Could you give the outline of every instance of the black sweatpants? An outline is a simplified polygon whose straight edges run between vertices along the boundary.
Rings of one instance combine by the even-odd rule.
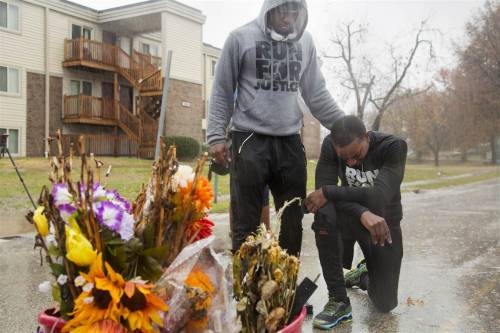
[[[300,135],[280,136],[271,136],[252,133],[232,131],[231,189],[231,206],[233,214],[233,236],[232,243],[233,251],[237,251],[248,235],[254,233],[259,226],[263,203],[263,191],[268,184],[273,197],[277,211],[283,206],[284,202],[297,197],[304,198],[306,194],[306,158]],[[280,246],[285,249],[291,254],[298,255],[301,249],[302,235],[302,220],[303,214],[299,204],[294,204],[286,209],[283,215],[279,238]]]
[[[315,232],[316,242],[323,273],[330,297],[334,297],[338,300],[346,300],[347,296],[342,267],[351,269],[355,241],[359,244],[365,257],[368,271],[368,295],[377,309],[382,312],[388,312],[397,306],[398,302],[397,298],[400,270],[403,253],[402,235],[399,221],[387,221],[392,236],[392,244],[386,243],[384,247],[373,244],[369,233],[359,220],[336,209],[333,203],[329,203],[322,208],[317,213],[312,227]]]

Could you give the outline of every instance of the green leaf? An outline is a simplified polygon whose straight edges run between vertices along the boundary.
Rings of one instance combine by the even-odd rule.
[[[151,257],[145,256],[147,257],[141,257],[138,267],[138,274],[144,279],[153,282],[157,281],[161,276],[163,272],[161,264],[158,261]]]
[[[58,285],[56,284],[52,284],[52,296],[55,302],[56,301],[57,303],[61,303],[61,293]]]
[[[61,264],[53,263],[49,265],[51,266],[50,267],[54,276],[57,278],[58,276],[62,274],[66,274],[66,272],[64,266]]]
[[[154,226],[151,224],[147,224],[144,230],[143,235],[144,246],[147,248],[151,248],[154,247]]]
[[[59,248],[52,244],[48,246],[48,253],[50,256],[57,257],[61,257],[62,255]]]
[[[142,256],[153,257],[159,261],[163,261],[168,251],[168,246],[164,245],[162,246],[161,246],[144,250],[139,254]]]

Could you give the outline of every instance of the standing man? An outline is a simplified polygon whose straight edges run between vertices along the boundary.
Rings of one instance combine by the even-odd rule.
[[[308,16],[306,0],[265,0],[258,18],[231,32],[225,43],[216,70],[209,110],[207,135],[213,156],[218,163],[228,165],[231,159],[231,176],[237,192],[231,199],[234,222],[233,251],[237,250],[248,235],[256,231],[259,224],[263,202],[263,189],[268,184],[278,210],[285,202],[295,197],[305,198],[306,192],[306,157],[299,133],[302,126],[303,111],[299,108],[299,99],[301,95],[312,113],[324,126],[329,127],[343,114],[326,88],[311,35],[305,31]],[[279,237],[280,245],[290,253],[296,255],[300,253],[302,237],[301,221],[303,216],[299,204],[285,210]],[[233,121],[231,154],[225,144],[225,130],[231,117]],[[234,101],[235,89],[239,91]]]
[[[400,186],[404,176],[407,151],[406,141],[392,135],[375,132],[367,132],[362,121],[354,116],[344,116],[333,125],[331,134],[327,136],[323,142],[321,152],[316,171],[316,190],[307,197],[306,206],[310,212],[316,213],[313,225],[320,261],[329,294],[329,300],[324,309],[313,321],[314,327],[322,329],[330,329],[343,321],[352,319],[351,306],[345,288],[355,286],[368,291],[368,295],[377,309],[382,312],[388,312],[397,306],[398,283],[403,252],[402,237],[400,225],[402,214]],[[366,259],[344,277],[342,268],[351,269],[354,245],[357,240]],[[341,186],[337,185],[340,178]]]

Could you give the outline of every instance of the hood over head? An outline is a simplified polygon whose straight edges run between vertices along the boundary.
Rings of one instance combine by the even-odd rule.
[[[290,35],[293,36],[288,40],[294,41],[299,40],[303,34],[307,25],[308,19],[308,14],[306,0],[264,0],[261,11],[257,20],[260,27],[266,35],[272,38],[268,20],[268,12],[273,9],[284,4],[289,3],[297,3],[299,8],[299,12],[296,22],[295,20],[293,31]]]

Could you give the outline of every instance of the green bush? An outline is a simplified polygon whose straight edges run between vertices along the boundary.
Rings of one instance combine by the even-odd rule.
[[[200,153],[200,143],[195,139],[190,137],[178,136],[165,137],[166,147],[175,144],[177,153],[177,158],[181,160],[192,160],[197,157]]]

